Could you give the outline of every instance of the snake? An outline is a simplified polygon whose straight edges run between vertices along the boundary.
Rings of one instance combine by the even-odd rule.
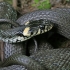
[[[17,21],[17,14],[16,10],[14,10],[12,6],[8,3],[3,1],[0,1],[0,23],[1,21],[4,22],[12,23],[13,24],[16,19]],[[15,16],[14,17],[14,15],[15,15]],[[15,25],[15,24],[14,23],[14,25]]]
[[[60,49],[52,49],[48,50],[50,49],[45,50],[41,50],[37,52],[33,55],[29,56],[30,57],[20,54],[15,54],[11,56],[7,59],[1,64],[2,67],[14,64],[17,65],[17,64],[20,65],[24,66],[28,69],[26,70],[69,70],[70,68],[70,61],[69,63],[70,59],[70,48],[62,48]]]
[[[70,31],[69,33],[70,29],[69,31],[70,26],[69,21],[70,23],[69,17],[70,19],[69,12],[70,14],[70,9],[68,8],[56,8],[58,9],[48,10],[40,10],[29,13],[22,16],[18,19],[17,20],[15,23],[16,24],[17,22],[17,25],[21,25],[20,27],[12,28],[14,29],[4,30],[5,31],[1,30],[0,33],[0,39],[6,42],[10,42],[13,43],[18,42],[25,41],[37,35],[39,35],[48,31],[52,29],[52,27],[55,27],[56,28],[58,33],[69,39],[70,39],[70,34],[69,36]],[[41,65],[43,64],[38,63],[39,62],[35,61],[35,57],[34,59],[32,58],[30,58],[24,55],[16,55],[12,56],[5,61],[7,62],[4,62],[5,66],[8,64],[8,65],[12,63],[13,61],[13,65],[15,61],[15,64],[25,65],[28,69],[32,70],[36,69],[34,70],[47,70],[43,68],[44,67],[46,67],[45,68],[49,66],[44,66],[44,64],[43,67]],[[48,50],[46,51],[50,52],[52,53],[49,49],[49,51]],[[65,54],[68,54],[66,50]],[[29,66],[30,62],[32,65]],[[43,53],[45,52],[42,53],[44,54],[47,52]],[[38,56],[41,55],[40,53]],[[48,57],[50,55],[49,53]],[[45,60],[45,59],[46,58],[42,59]],[[56,53],[58,50],[55,52]],[[23,58],[24,60],[21,59]],[[44,62],[43,65],[44,63],[47,63],[45,62]],[[31,66],[34,65],[33,67]],[[26,63],[25,61],[26,59]],[[41,62],[41,63],[43,62],[39,61]],[[27,63],[28,61],[28,65]],[[64,54],[63,55],[64,57]],[[45,55],[44,56],[45,58]],[[60,57],[61,59],[61,56]]]
[[[14,10],[14,8],[8,3],[4,1],[0,1],[0,31],[3,31],[18,27],[19,25],[17,23],[14,22],[17,20],[17,11],[16,10]],[[4,52],[5,56],[4,57],[6,58],[12,54],[15,53],[15,52],[18,53],[20,49],[21,50],[21,47],[18,49],[19,45],[22,46],[22,44],[21,43],[18,43],[18,44],[10,44],[10,43],[4,43],[4,46],[2,46],[5,52]],[[0,39],[1,41],[2,39]],[[16,48],[16,46],[18,47]],[[0,34],[1,37],[1,34]],[[18,45],[18,46],[17,45]],[[13,50],[13,51],[12,50]],[[1,51],[0,52],[1,52]]]
[[[6,42],[14,43],[17,42],[25,41],[37,35],[39,35],[48,31],[52,29],[53,28],[55,28],[56,32],[65,37],[69,39],[70,39],[70,33],[69,35],[70,31],[69,33],[70,26],[69,22],[70,22],[69,18],[70,18],[69,14],[70,12],[70,8],[55,8],[57,9],[42,10],[33,11],[33,12],[26,14],[22,16],[16,20],[16,24],[17,22],[20,26],[15,28],[4,31],[0,31],[0,36],[1,34],[0,39]]]
[[[16,10],[14,10],[14,8],[9,3],[3,1],[0,1],[0,31],[2,31],[2,30],[4,31],[9,29],[15,28],[15,27],[20,26],[17,23],[15,23],[16,20],[17,19],[17,13]],[[13,53],[22,53],[23,52],[23,54],[25,54],[25,50],[24,50],[25,48],[23,49],[23,44],[19,43],[17,44],[4,43],[4,45],[2,47],[4,51],[3,51],[3,54],[2,51],[0,51],[0,60],[1,60],[1,54],[4,55],[4,57],[2,57],[2,60],[8,58],[9,56],[12,55]],[[1,43],[0,43],[0,47],[1,47]],[[22,47],[19,47],[19,45]],[[0,39],[1,41],[2,39]],[[21,48],[22,48],[22,49]],[[1,50],[1,49],[0,50]],[[21,51],[20,50],[21,50]],[[22,50],[23,50],[23,51]]]

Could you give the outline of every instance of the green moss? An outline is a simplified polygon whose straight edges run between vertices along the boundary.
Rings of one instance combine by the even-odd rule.
[[[48,0],[42,0],[44,1],[38,0],[34,0],[34,3],[31,5],[38,8],[39,9],[50,9],[51,7],[50,1]]]

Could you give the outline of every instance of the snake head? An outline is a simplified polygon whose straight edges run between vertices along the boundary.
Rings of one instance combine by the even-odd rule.
[[[32,37],[46,32],[52,29],[53,25],[50,21],[43,19],[45,20],[42,19],[40,20],[30,21],[28,25],[27,24],[26,28],[23,29],[23,36],[30,37]]]
[[[25,41],[33,37],[34,36],[39,35],[48,31],[52,29],[53,25],[50,21],[40,20],[35,20],[37,21],[33,21],[29,24],[24,26],[20,26],[15,28],[4,31],[0,31],[0,39],[4,41],[5,42],[13,43]]]

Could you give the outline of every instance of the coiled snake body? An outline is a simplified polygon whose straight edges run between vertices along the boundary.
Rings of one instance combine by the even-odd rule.
[[[70,9],[68,8],[57,8],[59,9],[49,10],[43,10],[32,12],[28,14],[24,15],[17,20],[16,23],[18,23],[19,26],[19,24],[22,25],[22,26],[16,28],[10,29],[12,30],[0,31],[0,39],[6,42],[19,42],[27,40],[34,36],[38,35],[42,33],[44,33],[50,30],[50,28],[51,30],[53,26],[56,28],[58,33],[64,36],[69,39],[70,39],[70,14],[69,16],[70,12]],[[54,70],[59,69],[63,70],[63,69],[67,68],[65,69],[69,69],[70,65],[69,60],[70,62],[69,53],[70,55],[70,50],[68,49],[59,49],[55,50],[50,50],[42,51],[38,52],[38,55],[34,54],[36,55],[28,57],[24,55],[13,55],[7,59],[3,64],[2,62],[3,66],[4,66],[12,64],[17,64],[24,65],[27,69],[32,70],[47,70],[45,69],[51,70],[53,68]],[[66,67],[66,63],[63,67],[63,65],[65,62],[69,65]],[[38,25],[36,21],[38,21],[39,24]],[[57,54],[52,54],[52,53],[56,53]],[[49,60],[49,64],[45,64],[48,63]],[[65,58],[63,57],[68,56]],[[41,29],[42,27],[43,29],[43,30]],[[64,58],[64,61],[61,61],[63,60]],[[40,66],[42,65],[43,67]],[[40,55],[40,59],[39,57]],[[59,60],[60,58],[61,60]],[[60,53],[62,54],[59,54]],[[37,58],[39,59],[36,59]]]
[[[28,39],[29,39],[34,36],[41,34],[42,29],[40,28],[43,28],[44,26],[48,27],[46,29],[47,31],[49,25],[50,30],[52,27],[54,23],[54,26],[57,30],[58,33],[64,36],[69,39],[70,39],[70,33],[69,35],[70,31],[70,22],[69,24],[70,20],[69,18],[70,18],[69,12],[70,14],[70,9],[68,8],[59,8],[57,9],[49,10],[45,10],[35,11],[24,15],[19,18],[16,22],[21,25],[23,26],[19,27],[18,27],[11,30],[9,30],[5,32],[6,31],[2,32],[4,31],[0,32],[1,38],[2,39],[4,40],[2,41],[9,42],[15,42],[13,43],[18,42],[24,41]],[[35,21],[39,21],[41,22],[38,23],[40,24],[36,24],[37,22]],[[43,31],[42,33],[45,33],[45,27]],[[39,20],[44,20],[43,21],[42,21]],[[44,22],[43,22],[44,21],[46,21]]]
[[[0,3],[0,28],[1,30],[4,26],[6,30],[6,26],[8,28],[10,28],[10,25],[13,24],[15,26],[19,25],[17,24],[16,24],[12,21],[15,21],[17,18],[17,12],[13,9],[11,5],[6,2],[3,1],[1,2]],[[1,27],[2,26],[3,24],[3,27]],[[5,23],[6,24],[4,24],[4,23]],[[8,23],[10,24],[7,24]]]
[[[35,54],[31,56],[30,57],[30,58],[24,55],[18,54],[13,55],[8,58],[2,65],[2,66],[6,66],[14,64],[17,64],[25,66],[27,69],[28,70],[70,70],[70,61],[69,63],[70,59],[70,48],[67,48],[63,49],[54,49],[50,50],[46,49],[48,50],[43,50],[39,51]],[[42,64],[42,68],[41,66]]]

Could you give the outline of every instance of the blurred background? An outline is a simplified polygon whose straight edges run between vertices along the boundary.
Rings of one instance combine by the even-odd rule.
[[[1,1],[5,1],[9,3],[21,14],[25,14],[25,13],[33,11],[39,9],[53,9],[59,7],[70,7],[70,0],[0,0]]]

